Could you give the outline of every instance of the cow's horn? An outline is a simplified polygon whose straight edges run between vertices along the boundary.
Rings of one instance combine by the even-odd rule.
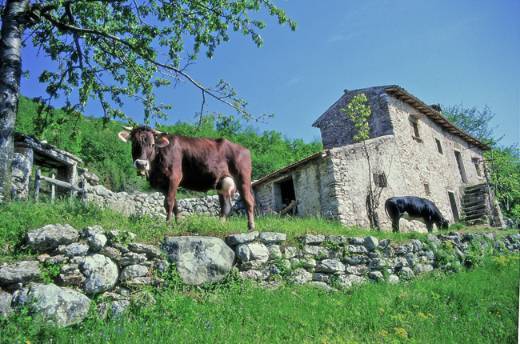
[[[130,131],[134,130],[133,129],[133,127],[123,126],[122,125],[123,129]]]
[[[162,132],[155,129],[152,129],[153,133],[157,135],[158,135],[162,134]]]

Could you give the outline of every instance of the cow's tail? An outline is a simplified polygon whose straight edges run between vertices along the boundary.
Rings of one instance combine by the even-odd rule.
[[[388,217],[392,217],[391,216],[389,213],[389,209],[388,211],[389,204],[388,199],[385,203],[385,212]]]

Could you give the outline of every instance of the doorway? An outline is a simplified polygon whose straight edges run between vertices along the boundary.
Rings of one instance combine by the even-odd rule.
[[[463,183],[467,183],[467,177],[465,171],[461,154],[459,151],[454,151],[458,167]]]
[[[294,185],[292,177],[283,180],[279,182],[275,183],[275,207],[277,211],[283,210],[284,208],[288,207],[291,203],[296,201]]]
[[[453,214],[454,222],[459,222],[460,216],[459,218],[459,213],[457,207],[455,195],[453,192],[448,191],[448,193],[451,209]]]

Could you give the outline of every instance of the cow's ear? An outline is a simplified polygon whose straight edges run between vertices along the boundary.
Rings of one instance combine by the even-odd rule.
[[[118,138],[122,141],[126,143],[127,141],[128,143],[128,139],[130,135],[130,132],[125,130],[118,133]]]
[[[169,145],[170,143],[169,138],[168,140],[167,136],[158,136],[160,137],[156,138],[157,142],[156,141],[156,146],[160,148],[163,148]]]

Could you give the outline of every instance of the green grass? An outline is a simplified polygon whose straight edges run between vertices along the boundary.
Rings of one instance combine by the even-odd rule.
[[[232,217],[224,224],[215,217],[193,216],[184,218],[177,224],[166,224],[164,220],[148,217],[127,217],[113,211],[101,209],[91,205],[86,206],[78,202],[70,202],[62,201],[54,204],[39,202],[14,202],[0,206],[0,257],[12,254],[17,246],[23,242],[24,235],[28,230],[37,228],[47,224],[60,223],[67,223],[78,229],[91,225],[100,225],[107,230],[112,229],[128,230],[137,234],[137,240],[143,242],[158,243],[166,235],[195,234],[223,237],[229,233],[246,232],[246,221],[244,217]],[[256,218],[256,228],[260,231],[273,231],[287,233],[289,240],[294,242],[294,238],[305,233],[338,234],[353,236],[362,236],[371,235],[381,238],[389,238],[395,241],[402,241],[417,238],[425,238],[425,234],[415,232],[403,233],[381,232],[365,229],[344,227],[340,223],[319,218],[296,218],[268,216]],[[464,231],[489,231],[489,228],[465,228]],[[499,235],[505,235],[516,231],[499,231]]]
[[[194,289],[188,292],[174,289],[165,289],[156,292],[156,304],[143,307],[136,307],[121,318],[104,321],[93,314],[80,325],[61,329],[42,323],[26,314],[0,321],[1,341],[7,343],[44,342],[69,343],[177,343],[432,343],[517,343],[519,256],[502,256],[487,260],[484,265],[474,270],[449,275],[431,274],[408,283],[399,285],[371,284],[349,291],[329,293],[314,288],[285,285],[275,290],[263,289],[250,284],[230,279],[208,291]]]

